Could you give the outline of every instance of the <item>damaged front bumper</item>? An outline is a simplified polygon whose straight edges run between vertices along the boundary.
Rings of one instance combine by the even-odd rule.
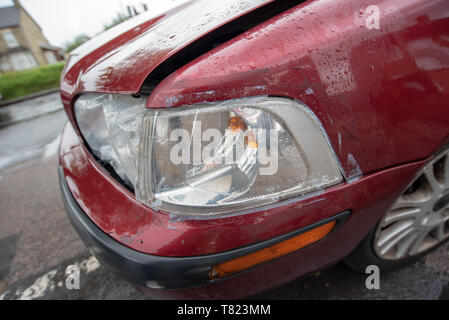
[[[333,221],[337,222],[334,232],[342,225],[349,215],[348,211],[319,222],[315,224],[273,239],[222,253],[213,254],[204,256],[173,258],[144,254],[129,248],[114,240],[96,226],[81,209],[73,197],[65,180],[62,167],[59,167],[59,180],[66,210],[70,221],[89,250],[97,259],[120,277],[140,287],[156,289],[181,289],[210,284],[209,272],[215,265],[255,252],[306,232],[312,229]]]

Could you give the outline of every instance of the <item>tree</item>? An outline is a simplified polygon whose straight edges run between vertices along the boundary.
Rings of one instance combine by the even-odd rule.
[[[72,40],[64,44],[64,48],[66,52],[70,52],[80,46],[87,41],[90,40],[90,37],[85,34],[82,34],[78,35]]]
[[[69,41],[64,44],[64,48],[66,52],[70,52],[72,51],[87,41],[91,38],[85,34],[78,34],[73,40]],[[104,25],[104,31],[105,31],[131,18],[121,13],[118,13],[115,18],[114,18],[108,23]]]
[[[112,19],[112,21],[104,25],[104,31],[105,31],[112,28],[113,27],[129,19],[130,17],[125,15],[121,13],[118,13],[116,17]]]

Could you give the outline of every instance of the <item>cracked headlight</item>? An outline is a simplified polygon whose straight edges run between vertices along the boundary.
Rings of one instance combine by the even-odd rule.
[[[248,98],[217,103],[165,109],[144,109],[145,101],[125,96],[109,95],[84,95],[76,102],[75,112],[79,127],[86,141],[97,156],[112,165],[121,178],[134,186],[137,199],[152,208],[175,214],[197,216],[223,214],[255,208],[307,193],[339,183],[342,179],[336,160],[318,121],[304,105],[289,99],[262,97]]]

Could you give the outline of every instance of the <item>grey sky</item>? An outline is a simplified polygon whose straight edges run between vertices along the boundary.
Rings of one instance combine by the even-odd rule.
[[[91,37],[102,31],[104,25],[110,21],[121,11],[124,12],[127,4],[133,5],[141,12],[143,3],[148,5],[150,11],[160,11],[177,3],[186,1],[184,0],[19,0],[22,5],[32,16],[42,28],[45,35],[51,44],[60,46],[80,33],[85,33]],[[0,7],[9,4],[12,0],[0,0]]]

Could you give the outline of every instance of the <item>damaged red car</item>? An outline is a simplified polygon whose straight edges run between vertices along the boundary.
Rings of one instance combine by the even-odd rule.
[[[85,244],[103,265],[156,298],[242,298],[328,267],[344,259],[349,267],[363,272],[370,264],[386,270],[414,261],[449,238],[449,8],[447,0],[341,0],[277,1],[263,0],[237,0],[217,1],[193,0],[160,14],[146,12],[91,40],[72,53],[61,78],[61,95],[69,120],[64,130],[59,155],[60,184],[69,218]]]

